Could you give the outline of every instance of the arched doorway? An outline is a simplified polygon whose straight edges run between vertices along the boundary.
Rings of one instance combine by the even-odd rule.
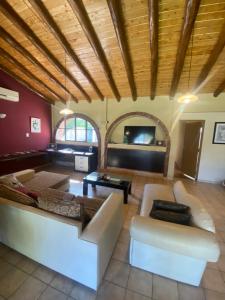
[[[114,130],[120,123],[129,118],[136,117],[141,117],[146,118],[153,121],[159,126],[164,133],[165,137],[166,146],[166,150],[164,168],[164,173],[163,171],[164,176],[167,176],[170,148],[170,139],[169,132],[164,123],[159,119],[155,116],[148,113],[142,112],[131,112],[123,115],[119,117],[115,120],[113,122],[109,127],[106,133],[105,140],[105,144],[104,163],[104,168],[107,168],[108,152],[108,145],[112,134]]]
[[[86,131],[89,132],[93,131],[94,129],[94,133],[93,138],[91,135],[89,139],[87,137],[87,132],[86,135],[86,139],[82,139],[84,140],[83,143],[88,145],[97,144],[98,150],[98,168],[100,168],[101,160],[101,137],[99,129],[96,123],[91,118],[84,114],[78,113],[74,113],[74,114],[63,117],[57,122],[54,132],[54,136],[53,139],[55,143],[56,143],[60,142],[56,139],[57,132],[60,128],[60,124],[61,124],[65,121],[71,119],[77,119],[84,120],[86,123]],[[77,141],[75,139],[74,141],[70,139],[71,143],[74,143],[76,146]],[[97,141],[92,143],[92,141],[95,141],[95,140]],[[95,136],[96,134],[96,138]]]

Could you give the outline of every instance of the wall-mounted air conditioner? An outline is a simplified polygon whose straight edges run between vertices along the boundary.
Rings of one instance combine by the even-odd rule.
[[[0,87],[0,99],[8,100],[9,101],[18,102],[19,100],[19,94],[18,92],[7,89]]]

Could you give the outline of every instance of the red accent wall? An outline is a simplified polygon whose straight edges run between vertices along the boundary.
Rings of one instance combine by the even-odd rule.
[[[0,99],[0,113],[6,113],[7,115],[5,119],[0,119],[0,154],[14,153],[19,151],[40,150],[46,149],[46,148],[50,141],[51,137],[51,105],[46,102],[40,97],[29,90],[5,73],[0,70],[0,87],[7,88],[19,92],[19,102],[12,102]],[[41,119],[41,133],[30,133],[30,118],[32,117],[36,117]],[[26,137],[26,133],[29,133],[31,137]]]

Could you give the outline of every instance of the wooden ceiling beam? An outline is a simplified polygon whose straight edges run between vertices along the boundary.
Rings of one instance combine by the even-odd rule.
[[[225,80],[223,80],[219,85],[216,90],[215,90],[213,95],[215,96],[213,97],[216,97],[220,95],[225,89]]]
[[[10,61],[13,65],[17,67],[27,76],[32,80],[33,80],[41,86],[49,91],[53,96],[57,98],[57,100],[62,101],[60,102],[66,103],[66,101],[58,94],[54,91],[38,78],[34,75],[18,61],[8,53],[2,48],[0,46],[0,55],[6,59],[6,60]]]
[[[118,102],[119,101],[120,101],[121,96],[120,95],[113,77],[111,69],[107,60],[106,56],[99,39],[91,22],[83,3],[82,0],[68,0],[69,3],[81,26],[94,51],[102,66],[105,73],[107,79],[114,95]]]
[[[85,98],[88,102],[91,102],[91,99],[84,89],[80,84],[73,76],[58,60],[48,49],[45,45],[39,38],[31,29],[27,24],[16,12],[6,0],[1,0],[0,3],[0,10],[18,29],[22,31],[25,35],[37,48],[53,65],[56,69],[70,80],[81,92]]]
[[[29,0],[30,3],[35,10],[41,18],[48,28],[53,34],[70,57],[73,61],[76,64],[83,74],[86,77],[101,100],[104,100],[104,97],[100,90],[88,71],[82,63],[78,57],[63,33],[53,18],[50,14],[43,2],[39,0]]]
[[[195,88],[193,89],[198,89],[199,86],[203,84],[203,83],[206,79],[209,73],[217,61],[219,56],[223,50],[225,46],[225,20],[216,43],[210,54],[206,63],[203,67],[195,85]],[[218,90],[220,90],[219,88],[218,86]]]
[[[159,18],[158,13],[159,8],[158,7],[158,0],[150,0],[148,1],[149,11],[149,20],[150,40],[151,60],[151,79],[150,96],[151,100],[154,100],[156,93],[157,80],[158,66],[158,22]]]
[[[30,84],[10,70],[5,66],[1,64],[0,65],[0,69],[4,72],[6,73],[18,82],[34,93],[42,98],[47,102],[54,105],[55,103],[55,101],[49,98],[31,86]]]
[[[130,52],[125,29],[123,16],[121,4],[121,1],[113,0],[107,0],[108,5],[113,23],[117,38],[122,56],[126,71],[129,84],[133,100],[135,101],[137,98],[137,91],[134,77],[133,66],[132,64]]]
[[[71,97],[72,100],[76,102],[78,102],[78,100],[63,84],[46,69],[35,57],[20,44],[15,40],[13,36],[11,36],[1,25],[0,28],[0,37],[6,41],[9,45],[15,49],[22,55],[26,58],[34,65],[37,67],[48,76],[51,81],[55,83],[61,88],[65,90]]]
[[[171,86],[170,93],[170,97],[172,98],[175,96],[184,64],[186,54],[191,36],[194,26],[195,21],[197,16],[201,0],[186,0],[185,8],[184,13],[184,17],[180,35],[180,37],[177,49],[176,59]]]

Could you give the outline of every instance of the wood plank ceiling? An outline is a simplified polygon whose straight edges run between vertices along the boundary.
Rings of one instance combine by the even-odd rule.
[[[212,93],[217,97],[225,88],[225,0],[82,0],[0,0],[0,68],[51,103],[58,101],[65,103],[69,98],[75,101],[85,100],[90,102],[97,99],[114,98],[120,101],[121,97],[132,97],[134,101],[138,96],[147,96],[153,100],[156,95],[168,95],[172,98],[178,93],[188,92],[188,80],[190,90],[203,93]],[[190,81],[189,79],[190,61],[191,62]]]

